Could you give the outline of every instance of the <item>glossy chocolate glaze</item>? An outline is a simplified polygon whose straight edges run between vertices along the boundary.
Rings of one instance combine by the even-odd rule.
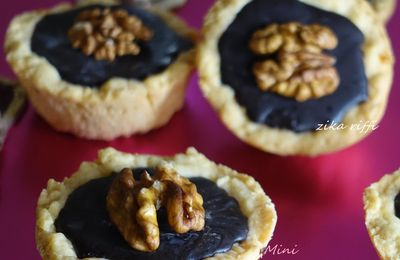
[[[0,115],[6,112],[6,111],[10,105],[14,97],[14,88],[11,86],[9,86],[5,83],[0,81]]]
[[[94,87],[98,87],[103,83],[113,77],[120,77],[124,78],[142,80],[148,76],[162,71],[175,60],[179,53],[190,49],[193,45],[191,41],[182,37],[176,33],[164,23],[161,18],[136,7],[125,5],[120,5],[112,8],[122,8],[126,10],[131,14],[138,16],[143,22],[147,26],[153,30],[154,35],[150,41],[138,43],[141,48],[140,54],[136,56],[130,55],[119,57],[112,62],[106,61],[98,61],[92,56],[86,56],[78,49],[73,48],[68,37],[67,33],[73,24],[78,14],[83,10],[96,7],[104,8],[104,6],[96,5],[45,16],[36,26],[31,41],[31,49],[37,54],[45,58],[57,69],[63,80],[84,86]]]
[[[319,123],[336,122],[340,122],[348,110],[368,98],[368,81],[364,72],[363,55],[361,48],[364,41],[363,33],[351,22],[347,18],[302,3],[296,0],[254,0],[245,6],[239,13],[232,23],[223,34],[219,42],[219,49],[221,60],[221,68],[222,82],[234,89],[238,103],[246,108],[247,115],[254,122],[265,124],[272,127],[289,129],[298,132],[311,131],[316,129]],[[252,66],[256,61],[265,59],[265,56],[257,56],[250,51],[248,44],[252,33],[258,29],[272,23],[285,23],[294,21],[306,24],[318,23],[329,27],[335,32],[339,40],[339,45],[335,50],[326,52],[337,58],[336,68],[340,76],[340,87],[332,94],[318,99],[301,102],[269,92],[263,92],[258,88],[252,72]]]
[[[398,193],[395,198],[394,201],[394,205],[395,213],[396,217],[400,218],[400,193]]]
[[[79,258],[88,257],[102,257],[110,259],[142,259],[147,260],[172,259],[201,259],[212,256],[217,253],[229,251],[234,243],[245,240],[248,232],[247,218],[242,215],[237,201],[230,196],[213,182],[204,178],[191,178],[192,182],[196,184],[199,193],[203,196],[206,213],[206,224],[204,230],[200,232],[190,232],[183,234],[177,234],[170,227],[167,221],[165,209],[158,210],[158,218],[160,230],[160,247],[155,251],[150,253],[137,251],[129,246],[125,241],[109,218],[106,208],[106,195],[115,175],[111,176],[93,180],[76,189],[69,197],[55,222],[57,232],[62,232],[72,243]],[[135,178],[138,178],[142,169],[135,169]]]

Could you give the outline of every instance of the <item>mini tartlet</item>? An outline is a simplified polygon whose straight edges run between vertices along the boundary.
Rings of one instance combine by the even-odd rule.
[[[207,15],[203,27],[203,40],[199,43],[197,59],[201,88],[203,93],[226,126],[238,137],[245,142],[264,151],[282,155],[316,155],[336,151],[351,145],[365,137],[371,130],[363,132],[355,131],[352,125],[367,122],[377,125],[384,114],[393,74],[393,55],[386,31],[369,4],[360,0],[341,1],[319,0],[222,0],[216,2]],[[344,123],[345,128],[338,131],[317,131],[321,126]]]
[[[364,196],[365,223],[372,242],[377,252],[381,259],[398,259],[400,255],[400,184],[400,169],[395,172],[384,176],[377,182],[372,184],[367,188],[365,189]]]
[[[215,164],[193,148],[189,148],[186,153],[168,157],[122,153],[110,148],[100,150],[97,161],[83,163],[78,171],[60,183],[50,179],[47,186],[40,195],[37,208],[36,241],[39,252],[44,259],[56,259],[93,257],[122,259],[121,257],[156,259],[162,256],[169,259],[181,258],[200,259],[258,259],[270,240],[277,220],[274,205],[258,183],[252,177],[237,172],[225,166]],[[114,173],[131,168],[135,174],[146,169],[150,171],[161,164],[167,164],[179,174],[197,185],[197,190],[203,197],[203,204],[205,211],[205,226],[203,231],[185,233],[180,235],[173,232],[158,213],[158,220],[161,232],[159,249],[152,252],[140,252],[128,246],[106,215],[104,208],[106,203],[106,194],[115,177]],[[104,234],[113,234],[113,239],[106,243]],[[89,215],[93,212],[97,212],[95,217]],[[120,256],[121,252],[128,255]],[[234,238],[239,234],[241,238]],[[94,248],[97,252],[90,251]]]
[[[8,130],[18,117],[25,104],[25,93],[16,81],[14,81],[0,77],[0,151],[1,149],[7,134]]]
[[[166,124],[175,112],[183,106],[187,82],[193,68],[193,47],[195,43],[196,33],[172,13],[155,9],[142,9],[129,5],[118,5],[113,1],[80,1],[77,5],[61,4],[51,9],[28,12],[15,17],[8,28],[5,44],[7,59],[23,85],[33,105],[41,116],[57,130],[72,133],[83,138],[108,140],[121,136],[127,136],[137,133],[143,133]],[[142,28],[148,29],[149,33],[144,34]],[[83,30],[86,38],[80,38]],[[103,20],[99,23],[99,14]],[[71,32],[72,28],[76,29],[75,33]],[[93,44],[97,49],[93,50]]]

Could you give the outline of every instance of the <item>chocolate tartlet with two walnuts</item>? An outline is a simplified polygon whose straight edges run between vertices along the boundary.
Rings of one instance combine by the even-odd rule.
[[[341,1],[319,0],[221,0],[216,2],[208,14],[203,27],[204,39],[199,45],[197,64],[199,71],[201,89],[225,125],[237,136],[245,142],[264,151],[284,155],[316,155],[336,151],[346,147],[360,140],[373,130],[360,133],[353,125],[365,123],[378,124],[384,113],[393,75],[393,55],[386,31],[367,2],[359,0]],[[343,124],[344,128],[339,131],[323,131],[323,125]]]
[[[27,92],[32,103],[40,115],[56,129],[65,132],[70,132],[85,138],[109,140],[121,136],[128,136],[135,133],[143,133],[166,124],[175,112],[183,106],[186,84],[193,68],[193,47],[196,34],[180,20],[171,13],[154,9],[142,9],[129,5],[116,5],[113,1],[99,0],[94,5],[92,1],[80,1],[78,5],[63,4],[49,10],[34,11],[20,15],[14,18],[9,27],[6,37],[5,48],[8,60]]]
[[[36,244],[43,259],[88,258],[131,259],[256,259],[261,255],[271,238],[277,218],[274,206],[261,187],[253,178],[212,162],[191,147],[185,154],[178,154],[171,158],[145,155],[134,155],[119,152],[111,148],[100,151],[97,161],[83,163],[77,172],[62,182],[49,181],[46,189],[42,191],[37,205]]]

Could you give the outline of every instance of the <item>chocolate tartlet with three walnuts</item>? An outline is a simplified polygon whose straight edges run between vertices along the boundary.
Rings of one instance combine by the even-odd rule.
[[[10,25],[6,36],[5,49],[8,60],[27,92],[32,103],[40,115],[56,129],[90,139],[103,139],[108,140],[121,136],[128,136],[135,133],[143,133],[166,124],[175,112],[183,106],[187,81],[193,68],[193,49],[196,33],[170,12],[153,9],[143,9],[128,5],[113,4],[113,1],[80,1],[78,5],[63,4],[49,10],[27,12],[14,18]]]
[[[364,192],[365,223],[372,242],[377,252],[381,259],[398,259],[400,255],[400,173],[400,169],[395,172],[384,176],[377,182],[370,185]]]
[[[97,161],[83,163],[78,171],[70,177],[61,182],[49,180],[47,187],[40,195],[37,208],[36,241],[39,252],[44,259],[87,258],[130,259],[256,259],[261,255],[271,238],[277,218],[274,206],[261,187],[253,178],[212,162],[191,147],[185,154],[178,154],[171,158],[146,155],[125,154],[109,148],[100,151]]]
[[[225,125],[238,137],[245,142],[264,151],[284,155],[316,155],[336,151],[346,147],[360,140],[373,130],[357,132],[357,124],[368,123],[377,125],[384,113],[393,75],[393,55],[386,31],[367,2],[359,0],[339,1],[321,0],[221,0],[216,2],[207,15],[203,28],[204,40],[199,44],[197,60],[202,91]],[[325,125],[344,125],[339,131],[323,131]]]

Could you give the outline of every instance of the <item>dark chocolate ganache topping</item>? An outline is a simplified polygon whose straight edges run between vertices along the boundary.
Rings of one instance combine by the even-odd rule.
[[[193,44],[190,40],[179,35],[166,25],[160,17],[131,5],[120,5],[112,7],[111,9],[118,9],[123,8],[130,14],[134,15],[141,19],[143,23],[153,31],[153,37],[148,41],[138,41],[141,50],[138,56],[128,55],[120,57],[111,62],[97,60],[92,56],[86,56],[78,49],[74,49],[68,37],[68,31],[81,11],[96,8],[106,8],[98,4],[82,8],[55,14],[48,15],[38,22],[34,31],[31,41],[31,49],[37,54],[47,59],[58,71],[62,79],[71,83],[92,87],[98,87],[112,77],[120,77],[124,78],[142,80],[150,75],[161,72],[176,59],[180,53],[192,48]]]
[[[307,5],[296,0],[254,0],[244,7],[220,38],[219,47],[221,62],[221,72],[222,82],[234,89],[236,98],[239,104],[245,107],[247,115],[252,121],[273,127],[288,129],[298,132],[317,130],[318,124],[324,124],[335,121],[340,122],[348,110],[368,98],[368,81],[365,75],[362,48],[364,37],[361,31],[350,21],[346,18],[330,12]],[[319,24],[324,25],[332,29],[338,37],[338,45],[336,49],[325,52],[337,59],[335,66],[340,77],[340,85],[333,94],[299,103],[294,99],[284,97],[267,91],[263,92],[258,87],[252,72],[252,66],[256,61],[263,60],[269,56],[254,55],[249,48],[249,41],[253,32],[269,24],[276,23],[281,24],[290,22],[299,22],[303,24]]]
[[[394,200],[394,204],[395,214],[397,218],[400,218],[400,193],[398,193],[395,198]]]
[[[157,214],[160,231],[160,246],[155,252],[142,252],[131,248],[111,221],[108,215],[106,207],[106,195],[115,175],[92,180],[78,188],[70,194],[64,207],[55,222],[57,232],[62,232],[72,243],[79,258],[90,257],[100,257],[110,259],[139,259],[143,260],[158,259],[202,259],[220,253],[229,251],[234,243],[245,240],[248,232],[247,218],[243,216],[236,200],[231,197],[213,182],[207,179],[199,177],[189,179],[197,186],[198,192],[203,196],[204,206],[206,212],[205,227],[203,231],[197,232],[190,231],[184,234],[177,234],[169,227],[165,211],[162,207]],[[135,169],[135,178],[139,178],[140,172],[144,169]],[[152,170],[148,169],[151,175]]]
[[[14,89],[12,86],[8,86],[8,84],[1,81],[0,82],[0,115],[6,112],[12,101],[14,97]]]

